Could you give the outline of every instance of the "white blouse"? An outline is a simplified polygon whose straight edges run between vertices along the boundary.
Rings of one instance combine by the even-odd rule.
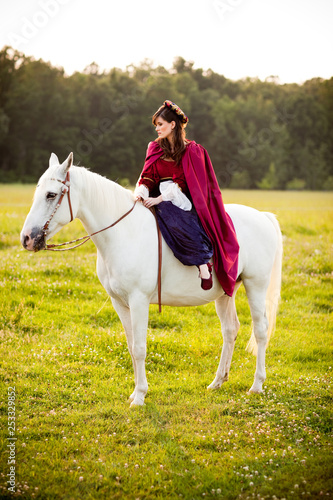
[[[171,180],[167,180],[160,183],[159,188],[163,201],[170,201],[176,206],[186,211],[191,211],[192,205],[190,201],[187,197],[181,190],[178,185]],[[146,200],[149,196],[149,190],[145,185],[141,184],[136,186],[134,193],[135,197],[139,196]]]

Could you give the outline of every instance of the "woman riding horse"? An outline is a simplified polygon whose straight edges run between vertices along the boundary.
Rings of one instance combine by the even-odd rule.
[[[219,282],[227,295],[232,296],[237,276],[239,246],[232,221],[225,211],[220,189],[207,151],[200,144],[185,139],[185,129],[188,119],[184,112],[172,101],[166,100],[153,116],[152,121],[159,137],[148,145],[145,163],[135,191],[136,199],[141,200],[146,207],[150,208],[154,206],[156,214],[163,237],[177,258],[185,265],[198,267],[202,289],[207,290],[212,289],[212,267],[209,261],[213,257],[214,266]]]

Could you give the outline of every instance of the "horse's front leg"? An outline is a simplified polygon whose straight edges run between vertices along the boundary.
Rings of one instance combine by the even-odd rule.
[[[131,356],[133,366],[135,381],[135,388],[133,392],[129,397],[130,401],[133,401],[135,398],[135,392],[137,384],[137,374],[136,363],[133,354],[133,334],[132,330],[130,310],[128,306],[125,305],[120,301],[114,298],[111,298],[113,306],[120,319],[125,331],[127,342],[129,352]]]
[[[148,390],[148,385],[146,377],[145,364],[147,346],[146,345],[149,310],[149,299],[141,293],[135,293],[130,298],[129,302],[133,339],[132,349],[133,363],[135,365],[136,385],[135,390],[132,396],[133,398],[131,406],[142,406],[144,403],[145,396]]]

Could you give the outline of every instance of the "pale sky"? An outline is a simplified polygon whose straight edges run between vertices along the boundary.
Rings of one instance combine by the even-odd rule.
[[[64,68],[67,75],[81,71],[94,60],[104,71],[116,67],[125,69],[130,64],[138,65],[146,58],[152,60],[155,66],[161,65],[170,70],[175,57],[179,56],[194,63],[194,67],[212,70],[234,80],[246,77],[258,77],[262,80],[272,75],[279,76],[281,83],[300,82],[316,77],[329,78],[333,76],[333,0],[121,0],[0,0],[0,48],[7,44],[26,54]]]

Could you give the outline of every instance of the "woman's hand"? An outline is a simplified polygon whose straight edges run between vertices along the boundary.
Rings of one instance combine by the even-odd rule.
[[[143,205],[148,208],[152,208],[151,207],[160,203],[163,201],[162,196],[161,194],[160,196],[155,198],[149,197],[145,200],[143,201]]]

